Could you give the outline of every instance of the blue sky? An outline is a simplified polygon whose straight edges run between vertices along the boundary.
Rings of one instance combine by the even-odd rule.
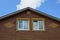
[[[37,1],[39,5],[35,5],[35,7],[33,7],[33,5],[32,6],[33,8],[37,9],[38,10],[48,14],[57,17],[57,18],[60,18],[60,1],[59,0],[44,0],[44,1],[41,1],[39,2]],[[24,5],[27,6],[28,4],[27,5],[23,4],[23,1],[20,0],[0,0],[0,16],[3,16],[15,11],[16,11],[18,6],[17,6],[19,4],[19,7],[22,7],[22,5]],[[26,1],[24,1],[25,3]],[[32,2],[33,4],[35,4]],[[29,6],[31,6],[30,4]],[[39,3],[40,3],[40,4]],[[21,4],[22,4],[22,5]]]

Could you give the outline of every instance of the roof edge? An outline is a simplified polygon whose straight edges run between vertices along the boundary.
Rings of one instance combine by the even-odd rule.
[[[5,15],[1,17],[0,16],[0,20],[1,20],[12,15],[14,15],[20,12],[22,12],[28,9],[41,14],[47,17],[55,20],[60,22],[60,19],[53,16],[49,15],[48,14],[37,10],[30,7],[25,7],[27,8],[24,8],[20,10],[18,10],[9,14]]]

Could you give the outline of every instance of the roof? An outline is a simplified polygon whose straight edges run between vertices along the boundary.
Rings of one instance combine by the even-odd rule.
[[[45,13],[32,8],[28,7],[23,9],[22,9],[11,13],[4,16],[0,17],[0,21],[1,20],[5,18],[16,14],[20,12],[22,12],[29,9],[30,10],[38,13],[39,14],[43,15],[47,17],[57,21],[60,22],[60,19],[53,16],[49,15]]]

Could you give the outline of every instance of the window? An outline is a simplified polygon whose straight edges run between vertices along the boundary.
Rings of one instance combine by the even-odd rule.
[[[38,18],[31,18],[31,20],[28,18],[18,18],[17,23],[18,25],[17,30],[20,31],[18,30],[27,31],[31,30],[30,31],[32,30],[35,31],[44,31],[45,30],[44,27],[44,19]],[[31,25],[31,26],[30,27],[30,25]]]
[[[44,20],[40,19],[33,19],[33,30],[38,30],[43,31],[44,29]]]
[[[18,30],[29,30],[29,20],[25,19],[19,19],[18,22]]]

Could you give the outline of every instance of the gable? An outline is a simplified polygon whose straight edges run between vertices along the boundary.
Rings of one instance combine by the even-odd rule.
[[[57,38],[60,39],[59,37],[60,37],[60,21],[59,20],[56,20],[57,18],[56,19],[55,18],[51,18],[50,16],[47,16],[48,15],[42,14],[42,12],[37,12],[34,10],[31,9],[31,8],[26,8],[26,9],[20,11],[20,10],[16,12],[13,12],[14,13],[9,14],[2,17],[0,18],[0,38],[1,38],[1,40],[5,40],[6,39],[6,40],[15,40],[17,38],[18,40],[33,40],[34,39],[34,40],[46,40],[46,39],[50,39],[50,40],[57,40]],[[20,20],[22,20],[23,21],[24,19],[27,19],[29,21],[29,23],[27,23],[27,25],[30,25],[26,27],[30,27],[28,28],[29,29],[28,31],[25,31],[25,30],[24,31],[18,30],[18,26],[24,27],[22,25],[24,25],[24,23],[22,25],[19,25],[19,24],[21,21]],[[39,31],[35,31],[33,28],[35,28],[35,26],[33,26],[34,25],[34,22],[39,21],[40,22],[40,21],[44,21],[43,24],[41,27],[43,26],[44,27],[44,30],[41,31],[40,29]],[[41,24],[38,24],[36,23],[36,25],[41,25]],[[56,38],[56,37],[58,37]],[[20,21],[20,22],[19,21]],[[36,27],[37,27],[37,26]]]

